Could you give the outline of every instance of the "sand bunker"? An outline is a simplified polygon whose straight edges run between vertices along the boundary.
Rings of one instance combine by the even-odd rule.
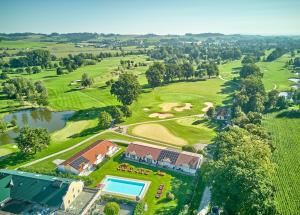
[[[183,110],[188,110],[192,108],[192,104],[190,103],[185,103],[183,106],[179,107],[179,106],[174,108],[175,111],[180,112],[185,111]]]
[[[203,112],[207,112],[209,109],[210,108],[214,106],[213,103],[209,102],[207,102],[203,103],[207,106],[202,109]]]
[[[150,124],[145,124],[139,125],[133,128],[132,133],[135,135],[151,139],[168,143],[173,145],[180,146],[186,145],[187,143],[185,140],[174,135],[165,127],[159,124],[152,123]]]
[[[143,110],[147,112],[148,111],[151,109],[147,108],[143,108]]]
[[[167,118],[175,116],[174,115],[170,113],[153,113],[148,116],[151,118],[156,118],[156,117],[160,119],[164,119]]]
[[[182,105],[181,105],[178,103],[162,103],[164,104],[160,104],[159,106],[162,110],[163,112],[167,112],[172,110],[173,109],[178,112],[180,112],[184,110],[188,110],[192,108],[192,104],[190,103],[185,103]]]
[[[180,105],[177,103],[162,103],[164,104],[160,104],[159,106],[162,110],[162,111],[166,112],[171,111],[174,107],[178,107]]]

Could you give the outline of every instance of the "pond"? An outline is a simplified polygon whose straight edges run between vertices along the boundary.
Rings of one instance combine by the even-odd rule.
[[[291,82],[299,83],[300,81],[300,79],[298,78],[290,78],[287,80],[293,81]]]
[[[41,108],[36,109],[29,109],[17,111],[5,116],[4,120],[9,123],[12,119],[16,119],[18,128],[9,129],[6,133],[0,135],[0,145],[14,143],[14,138],[17,137],[20,128],[27,126],[34,128],[46,128],[50,132],[52,132],[61,129],[65,126],[66,122],[70,117],[74,115],[75,111],[67,111],[57,112],[51,111],[47,109]]]

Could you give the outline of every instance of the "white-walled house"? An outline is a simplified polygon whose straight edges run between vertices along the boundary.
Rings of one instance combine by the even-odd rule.
[[[88,175],[95,169],[96,165],[102,162],[105,158],[106,157],[110,157],[114,155],[119,149],[119,147],[115,144],[109,141],[105,140],[101,140],[94,143],[89,146],[83,150],[74,155],[62,163],[58,165],[58,171],[77,175],[84,176]]]

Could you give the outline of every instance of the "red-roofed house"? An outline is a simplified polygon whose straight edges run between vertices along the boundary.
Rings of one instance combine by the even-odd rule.
[[[65,161],[58,165],[58,171],[77,175],[84,176],[89,175],[95,168],[95,166],[103,161],[105,157],[110,157],[114,155],[119,149],[119,147],[115,144],[109,141],[105,140],[101,140],[92,144],[83,150],[77,153]]]
[[[202,157],[201,155],[184,151],[180,153],[175,163],[176,169],[181,170],[185,172],[189,172],[190,173],[195,174],[201,163]]]
[[[127,148],[125,152],[125,157],[131,159],[141,161],[152,164],[156,164],[158,160],[160,154],[164,147],[154,146],[149,144],[143,143],[131,143]]]
[[[148,164],[162,167],[177,170],[188,173],[192,174],[196,174],[197,170],[200,166],[202,159],[202,155],[194,153],[176,150],[160,146],[143,143],[134,142],[130,144],[127,148],[125,152],[125,157],[128,159]]]

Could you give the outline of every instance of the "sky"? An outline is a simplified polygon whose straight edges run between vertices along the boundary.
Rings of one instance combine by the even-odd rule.
[[[126,34],[146,34],[150,33],[159,34],[175,34],[196,33],[215,32],[227,34],[249,34],[272,35],[300,35],[300,0],[0,0],[0,32],[4,33],[21,32],[48,33],[56,32],[60,33],[81,32],[113,33]]]

